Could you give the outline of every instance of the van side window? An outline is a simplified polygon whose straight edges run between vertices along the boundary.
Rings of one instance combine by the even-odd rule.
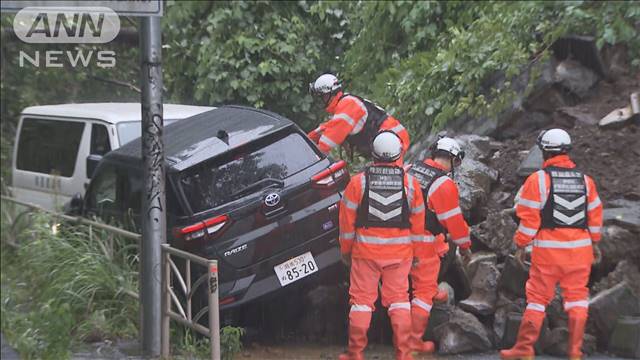
[[[81,141],[85,123],[81,122],[24,118],[20,132],[16,165],[18,169],[48,174],[54,174],[65,177],[73,177],[79,146]]]
[[[96,124],[92,124],[90,154],[103,155],[112,150],[109,139],[107,127],[101,124]]]

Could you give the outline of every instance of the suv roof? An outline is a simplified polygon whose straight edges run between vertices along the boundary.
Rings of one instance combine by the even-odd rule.
[[[99,119],[114,124],[125,121],[141,121],[141,107],[140,103],[78,103],[76,104],[65,104],[34,106],[28,107],[23,110],[22,115],[52,116],[82,118],[89,119]],[[163,104],[163,116],[167,119],[186,118],[215,108],[211,107],[170,104]]]
[[[181,171],[196,164],[233,149],[264,136],[293,125],[291,121],[277,114],[268,111],[242,106],[224,106],[194,116],[166,127],[163,134],[166,164],[170,169]],[[138,138],[107,154],[106,158],[118,159],[127,162],[141,162],[141,138]],[[228,136],[228,139],[223,140],[225,132]]]

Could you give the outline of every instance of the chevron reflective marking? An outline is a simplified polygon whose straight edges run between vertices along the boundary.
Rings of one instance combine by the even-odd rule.
[[[569,210],[574,210],[585,203],[587,197],[583,195],[576,199],[572,201],[568,201],[560,196],[556,194],[554,194],[554,201],[558,204]]]
[[[564,214],[557,210],[553,210],[553,217],[567,225],[572,225],[577,222],[583,219],[584,219],[585,215],[582,211],[572,216],[568,216]]]
[[[401,199],[402,197],[402,191],[400,191],[391,195],[387,197],[383,196],[380,194],[370,190],[369,195],[370,199],[372,199],[386,206],[392,203]]]
[[[401,214],[402,210],[401,208],[398,208],[386,213],[379,210],[371,206],[369,208],[369,213],[379,218],[384,221],[386,221]]]

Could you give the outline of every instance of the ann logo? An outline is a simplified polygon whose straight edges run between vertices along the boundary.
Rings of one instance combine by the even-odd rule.
[[[104,7],[41,7],[28,7],[19,11],[14,18],[14,30],[19,39],[28,43],[106,43],[112,41],[117,35],[120,29],[120,21],[118,15],[111,9]]]

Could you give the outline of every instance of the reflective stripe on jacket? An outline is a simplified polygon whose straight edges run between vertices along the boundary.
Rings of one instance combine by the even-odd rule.
[[[340,233],[339,240],[342,253],[351,253],[354,258],[375,259],[407,259],[413,257],[413,243],[425,241],[424,226],[425,209],[421,190],[417,180],[408,174],[404,175],[404,184],[410,211],[409,221],[412,226],[408,229],[372,227],[364,228],[356,228],[357,211],[362,199],[366,179],[363,172],[352,177],[344,192],[340,207],[339,219],[340,223]]]
[[[331,149],[344,143],[347,137],[358,133],[362,130],[366,122],[368,114],[366,107],[362,101],[356,97],[348,95],[343,97],[343,93],[339,92],[332,100],[325,110],[332,115],[332,118],[320,125],[308,134],[308,137],[315,142],[323,153],[329,153]],[[403,145],[403,154],[408,150],[410,143],[408,131],[402,126],[398,120],[391,116],[389,116],[381,123],[380,130],[389,130],[394,132],[401,138]]]
[[[592,243],[600,241],[601,237],[603,207],[597,192],[595,181],[585,174],[585,181],[587,188],[587,229],[577,228],[562,228],[544,229],[540,228],[542,217],[541,211],[546,203],[549,194],[550,180],[549,175],[543,170],[539,170],[528,177],[516,197],[516,213],[521,221],[514,237],[515,242],[520,248],[532,244],[533,248],[532,261],[541,264],[591,264],[593,260]],[[576,168],[574,164],[567,155],[558,155],[545,161],[542,167],[551,167]]]
[[[466,249],[471,246],[469,227],[464,218],[459,203],[459,192],[456,184],[449,176],[442,176],[434,181],[426,194],[427,200],[427,207],[436,214],[436,216],[441,225],[447,230],[450,240],[461,248]],[[432,256],[436,253],[441,253],[443,249],[447,247],[443,240],[436,241],[430,246],[426,246],[417,244],[415,250],[416,256],[421,257]],[[429,166],[444,170],[441,165],[431,159],[427,159],[423,162]],[[424,233],[429,237],[434,237],[426,228]]]

